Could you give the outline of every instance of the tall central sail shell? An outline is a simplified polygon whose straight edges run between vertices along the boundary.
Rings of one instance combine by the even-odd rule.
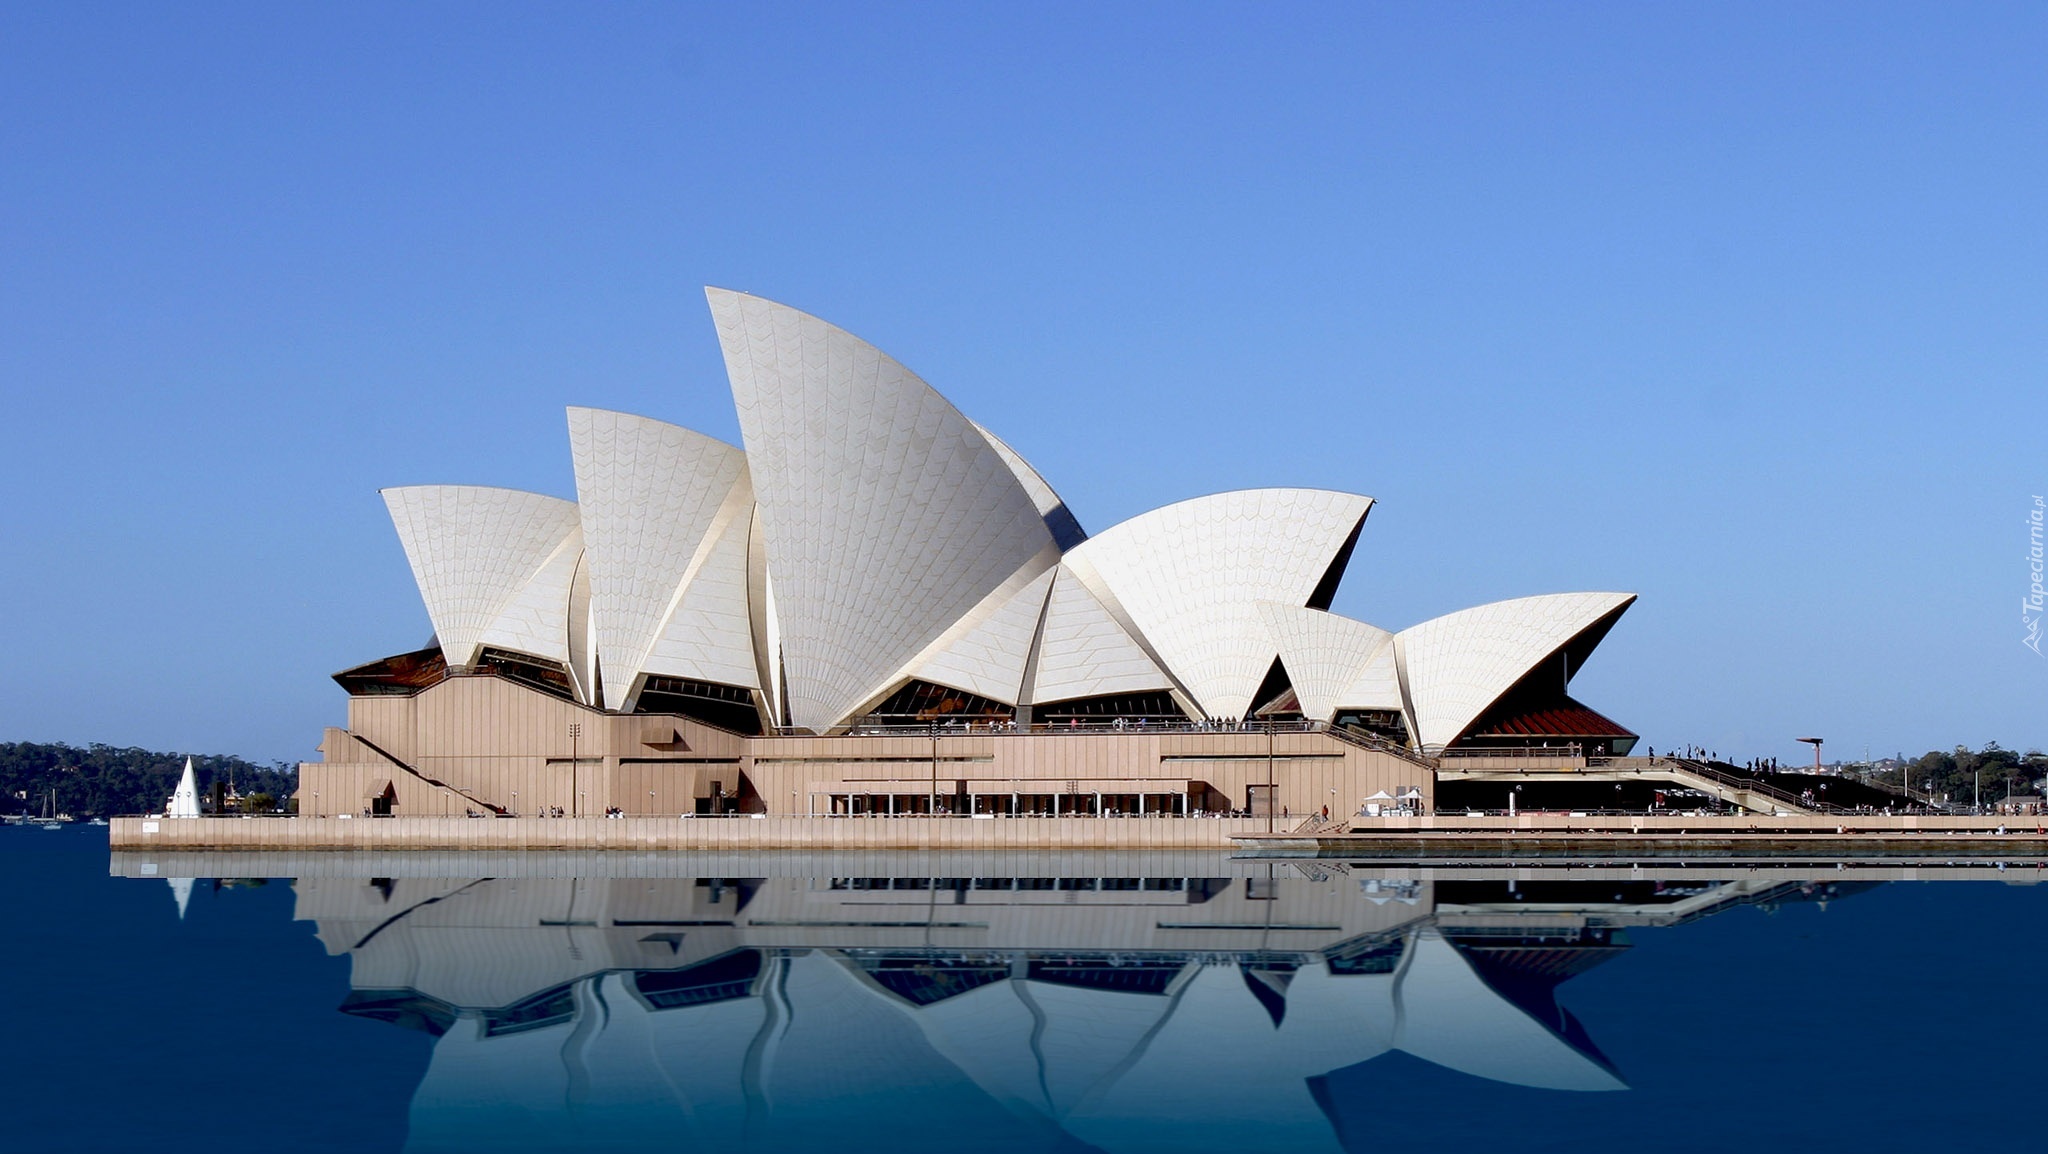
[[[760,514],[776,608],[788,714],[793,725],[821,732],[842,722],[905,674],[905,666],[998,587],[1028,567],[1049,568],[1058,553],[1039,508],[1002,456],[965,416],[909,370],[871,345],[824,321],[765,299],[719,289],[706,289],[737,408]]]

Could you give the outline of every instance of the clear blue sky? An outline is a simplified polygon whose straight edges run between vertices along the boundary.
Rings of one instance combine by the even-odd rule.
[[[346,710],[330,672],[424,642],[430,628],[375,490],[409,482],[478,482],[573,494],[562,407],[618,407],[739,439],[700,286],[748,289],[831,319],[892,352],[1035,461],[1092,530],[1189,495],[1257,485],[1324,485],[1379,497],[1336,609],[1393,629],[1493,598],[1583,588],[1642,594],[1575,688],[1661,748],[1692,741],[1732,755],[1801,758],[1807,733],[1845,754],[2048,740],[2048,662],[2020,645],[2028,502],[2048,489],[2048,290],[2048,9],[2037,5],[784,5],[59,5],[0,8],[0,740],[105,741],[299,760]]]

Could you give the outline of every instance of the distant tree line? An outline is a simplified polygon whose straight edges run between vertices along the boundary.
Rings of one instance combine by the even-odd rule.
[[[2048,782],[2048,755],[2037,749],[2021,753],[1990,742],[1978,751],[1958,744],[1952,751],[1931,751],[1911,761],[1902,760],[1907,783],[1915,790],[1966,805],[1974,803],[1979,789],[1985,806],[2002,802],[2007,795],[2038,794]]]
[[[22,743],[0,743],[0,812],[41,814],[53,788],[57,810],[81,817],[161,812],[178,782],[187,754],[93,744],[80,748],[61,743]],[[230,785],[243,799],[237,808],[264,812],[285,802],[297,788],[296,767],[283,761],[264,766],[237,757],[192,754],[201,799],[212,799]]]

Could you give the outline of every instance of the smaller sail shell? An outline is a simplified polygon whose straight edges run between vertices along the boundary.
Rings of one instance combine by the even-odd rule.
[[[1417,743],[1433,754],[1458,739],[1488,708],[1534,668],[1606,618],[1617,615],[1635,600],[1635,594],[1616,592],[1587,592],[1544,595],[1507,600],[1459,611],[1410,627],[1396,635],[1397,655],[1412,712]]]

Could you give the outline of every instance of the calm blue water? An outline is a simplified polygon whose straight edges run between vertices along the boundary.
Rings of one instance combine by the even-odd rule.
[[[103,830],[0,829],[0,862],[14,901],[0,964],[11,1007],[0,1046],[0,1145],[21,1150],[254,1150],[1415,1151],[2048,1150],[2034,1111],[2048,1022],[2038,970],[2048,948],[2048,877],[2030,866],[1965,881],[1882,881],[1816,868],[1803,881],[1733,868],[1448,876],[1324,864],[1301,869],[1194,857],[1043,860],[653,858],[570,865],[557,859],[490,859],[465,870],[401,859],[308,859],[295,880],[172,882],[180,863],[125,859],[111,878]]]

